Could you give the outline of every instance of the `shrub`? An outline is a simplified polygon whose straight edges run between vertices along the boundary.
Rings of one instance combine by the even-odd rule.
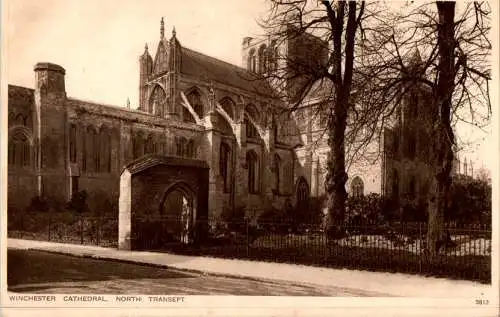
[[[27,211],[34,212],[47,212],[50,210],[50,206],[48,201],[46,197],[36,196],[32,198],[30,203],[28,207],[27,206]]]
[[[65,209],[70,210],[76,213],[81,214],[86,212],[90,210],[89,209],[87,205],[87,193],[85,190],[74,192],[69,202],[67,204]]]
[[[291,231],[294,224],[291,218],[290,213],[293,211],[283,209],[279,209],[272,207],[269,207],[261,213],[258,219],[258,224],[261,229],[268,232],[276,232],[283,233]]]
[[[400,217],[400,221],[407,222],[426,222],[428,218],[427,203],[423,201],[416,202],[408,202],[403,204]]]
[[[346,204],[346,215],[345,219],[347,224],[356,226],[370,224],[374,225],[383,223],[388,217],[384,216],[384,207],[385,203],[384,199],[378,194],[373,193],[366,196],[352,197],[354,196],[348,197]]]
[[[247,222],[245,210],[246,210],[245,206],[242,206],[232,209],[224,206],[222,213],[220,217],[222,224],[217,223],[218,230],[222,230],[225,226],[229,232],[235,232],[244,233],[246,230],[246,224]]]
[[[309,209],[305,210],[296,209],[293,214],[292,220],[296,222],[301,224],[314,225],[318,225],[322,224],[324,220],[324,216],[323,211],[326,199],[326,195],[323,195],[319,197],[311,197],[309,203]]]
[[[462,223],[491,223],[491,213],[492,207],[491,198],[492,188],[490,183],[484,179],[474,179],[471,177],[461,175],[454,178],[452,183],[450,197],[450,203],[445,212],[445,217],[446,221],[450,221]]]
[[[94,192],[90,195],[89,199],[92,203],[91,208],[92,213],[97,216],[118,216],[118,198],[115,194],[111,194],[99,190]]]

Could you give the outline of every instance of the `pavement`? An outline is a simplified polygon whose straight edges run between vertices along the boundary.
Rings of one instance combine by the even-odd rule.
[[[75,256],[168,268],[219,276],[233,277],[265,281],[274,281],[291,282],[304,285],[314,285],[355,290],[365,293],[370,293],[374,296],[390,297],[395,296],[404,297],[464,299],[481,298],[494,292],[493,286],[470,281],[454,280],[396,273],[386,273],[341,269],[324,268],[289,264],[194,256],[188,256],[166,253],[135,251],[125,251],[95,246],[67,244],[43,241],[15,239],[9,237],[7,245],[9,249],[15,249],[36,250]]]

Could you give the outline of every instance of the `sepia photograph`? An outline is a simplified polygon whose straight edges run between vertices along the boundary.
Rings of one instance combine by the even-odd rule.
[[[468,307],[498,307],[498,300],[489,295],[495,292],[498,239],[493,227],[498,154],[497,124],[498,96],[498,5],[492,2],[396,1],[241,0],[237,1],[111,0],[3,0],[2,5],[2,93],[5,97],[2,112],[4,209],[6,269],[4,280],[9,305],[58,301],[58,305],[111,303],[118,308],[122,303],[183,305],[192,296],[233,296],[422,298],[466,300]]]

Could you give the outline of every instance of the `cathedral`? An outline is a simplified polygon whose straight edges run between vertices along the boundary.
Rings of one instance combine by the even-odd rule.
[[[77,192],[86,191],[90,210],[102,208],[97,201],[104,197],[113,204],[135,198],[135,191],[125,196],[126,173],[138,175],[153,166],[164,164],[170,174],[159,171],[142,178],[140,194],[183,178],[198,177],[191,169],[196,167],[207,174],[192,184],[206,190],[206,197],[200,202],[209,217],[217,217],[225,210],[244,208],[247,217],[254,218],[270,206],[281,209],[288,202],[297,207],[307,208],[310,198],[324,195],[327,152],[324,117],[314,115],[316,107],[322,100],[321,94],[310,94],[292,114],[288,110],[290,105],[276,93],[277,89],[265,76],[279,68],[289,54],[313,58],[322,58],[310,53],[310,46],[322,41],[309,34],[279,43],[271,38],[244,38],[241,47],[242,65],[234,65],[185,47],[174,29],[167,39],[163,19],[160,28],[160,38],[153,57],[147,44],[140,58],[139,99],[137,108],[100,104],[69,97],[65,89],[65,68],[52,63],[38,63],[34,68],[35,88],[8,85],[8,208],[24,210],[33,197],[42,196],[62,207]],[[374,150],[381,149],[382,154],[375,160],[357,160],[349,163],[347,190],[349,194],[358,196],[376,193],[422,199],[427,195],[430,170],[425,142],[428,132],[420,128],[419,121],[427,118],[426,98],[422,91],[414,91],[401,105],[397,124],[385,131],[383,144],[370,144]],[[149,201],[156,206],[166,199],[151,195]],[[162,185],[155,180],[161,177],[166,178]],[[189,187],[187,180],[181,188]]]

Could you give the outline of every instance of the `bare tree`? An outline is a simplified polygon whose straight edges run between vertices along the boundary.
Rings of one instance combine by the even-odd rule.
[[[270,35],[284,42],[312,33],[322,40],[320,43],[303,41],[310,46],[306,57],[287,54],[280,56],[283,62],[274,72],[268,72],[267,76],[284,91],[293,111],[312,94],[319,96],[318,111],[326,111],[328,116],[326,131],[330,153],[327,169],[326,190],[328,194],[328,208],[331,220],[342,221],[345,212],[346,151],[351,154],[351,162],[364,155],[369,144],[386,142],[385,127],[398,124],[401,103],[418,88],[425,92],[426,103],[430,104],[429,117],[425,118],[427,135],[431,139],[428,159],[434,174],[428,199],[429,213],[429,227],[428,242],[430,251],[436,253],[436,242],[443,238],[442,226],[444,210],[448,202],[454,153],[458,146],[453,128],[457,122],[468,122],[480,128],[488,123],[491,111],[488,82],[490,78],[489,52],[492,47],[488,39],[490,7],[482,2],[467,3],[456,18],[454,3],[446,2],[427,3],[422,5],[388,9],[383,2],[360,3],[323,1],[315,5],[305,0],[270,0],[271,8],[269,16],[264,24],[271,31]],[[377,148],[374,154],[378,155],[386,149]]]
[[[345,142],[349,115],[354,101],[353,88],[354,68],[356,56],[356,41],[360,39],[359,34],[362,25],[371,15],[364,1],[319,1],[297,0],[269,0],[270,8],[268,17],[264,20],[263,25],[269,32],[269,36],[278,40],[278,44],[292,41],[294,45],[287,45],[288,51],[280,56],[279,66],[265,74],[284,93],[284,97],[291,106],[289,110],[294,111],[311,96],[318,97],[315,109],[327,118],[325,133],[328,139],[329,154],[327,162],[327,172],[325,187],[328,198],[327,205],[331,230],[334,223],[343,221],[345,212],[345,201],[347,197],[345,186],[347,180],[346,165],[346,149]]]
[[[403,10],[386,16],[384,21],[386,28],[380,28],[362,43],[364,52],[357,70],[359,75],[358,84],[370,90],[364,93],[365,112],[359,115],[372,120],[360,119],[358,124],[367,125],[374,131],[384,127],[394,113],[400,111],[399,106],[403,99],[417,87],[426,92],[426,102],[430,107],[430,116],[426,121],[431,150],[429,161],[434,173],[428,198],[428,233],[427,240],[429,251],[433,254],[438,252],[439,241],[444,239],[443,224],[444,209],[449,205],[451,175],[455,152],[458,146],[454,130],[455,123],[462,121],[481,127],[489,122],[491,108],[489,96],[490,64],[488,59],[491,48],[488,38],[490,9],[487,3],[479,2],[465,4],[457,18],[455,10],[456,2],[444,2],[438,1]]]

